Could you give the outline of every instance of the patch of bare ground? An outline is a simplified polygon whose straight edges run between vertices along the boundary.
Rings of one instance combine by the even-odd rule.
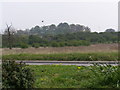
[[[79,53],[77,52],[81,53],[96,52],[117,52],[118,50],[118,44],[116,43],[112,44],[96,44],[88,46],[83,46],[73,47],[75,46],[67,47],[44,47],[34,48],[32,47],[24,49],[18,48],[14,48],[11,50],[7,48],[2,49],[2,54],[15,54],[24,53],[39,54],[44,54],[59,53]]]

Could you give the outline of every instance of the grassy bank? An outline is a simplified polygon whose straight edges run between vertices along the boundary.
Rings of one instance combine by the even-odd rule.
[[[3,55],[2,58],[4,60],[52,60],[67,61],[111,61],[118,60],[118,53],[116,52],[102,53],[98,52],[100,53],[64,53],[60,54],[62,53],[56,54],[17,54]]]
[[[120,78],[119,76],[120,72],[120,68],[113,66],[102,66],[104,67],[98,66],[91,66],[87,67],[81,66],[82,67],[74,66],[70,66],[54,65],[41,65],[39,66],[28,66],[30,67],[34,70],[35,74],[34,74],[36,78],[35,84],[35,88],[120,88],[120,81],[119,83]]]

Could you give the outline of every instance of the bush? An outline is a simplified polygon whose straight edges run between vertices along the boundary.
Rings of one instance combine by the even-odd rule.
[[[39,48],[40,44],[39,46],[39,43],[34,43],[32,46],[32,47]]]
[[[3,79],[2,83],[2,87],[5,88],[33,88],[34,84],[34,76],[32,75],[34,75],[32,70],[26,66],[26,65],[21,62],[22,63],[17,63],[14,61],[8,61],[4,60],[2,64],[2,81]]]
[[[43,43],[44,44],[40,44],[41,47],[46,47],[47,45]]]
[[[87,84],[84,85],[84,87],[91,88],[105,88],[109,87],[114,88],[120,88],[120,75],[119,77],[120,73],[120,66],[105,65],[95,65],[90,67],[89,68],[91,72],[92,70],[92,73],[89,80]]]
[[[21,45],[20,43],[20,48],[24,48],[22,49],[27,48],[28,48],[28,45],[24,43],[22,43]]]
[[[53,47],[59,47],[60,46],[59,43],[56,42],[52,42],[51,45]]]
[[[60,47],[64,47],[65,46],[64,42],[59,42]]]

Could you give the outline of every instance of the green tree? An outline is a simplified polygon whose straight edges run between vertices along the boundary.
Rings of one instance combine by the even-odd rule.
[[[115,32],[115,30],[113,29],[106,29],[105,32]]]

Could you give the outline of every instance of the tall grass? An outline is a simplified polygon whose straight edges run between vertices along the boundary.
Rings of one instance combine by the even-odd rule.
[[[111,61],[118,60],[118,54],[117,52],[107,53],[102,53],[98,52],[100,53],[66,53],[52,54],[26,54],[28,53],[24,54],[17,54],[3,55],[2,58],[4,60],[51,60],[66,61]]]
[[[95,45],[85,46],[79,46],[75,47],[71,46],[67,47],[47,47],[33,48],[27,48],[23,49],[19,48],[14,48],[11,50],[7,48],[2,48],[2,53],[3,55],[12,54],[18,54],[19,52],[19,54],[23,53],[38,54],[46,54],[61,53],[89,53],[96,52],[94,53],[99,52],[118,52],[118,44],[93,44]]]

